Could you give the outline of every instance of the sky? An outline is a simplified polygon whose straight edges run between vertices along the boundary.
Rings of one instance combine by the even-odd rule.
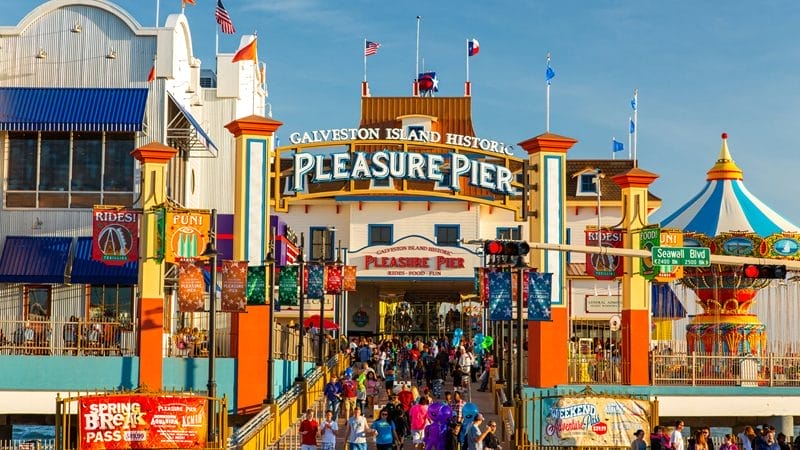
[[[662,209],[651,217],[651,223],[661,221],[699,192],[721,149],[720,134],[727,131],[729,150],[744,174],[744,183],[754,195],[795,224],[800,224],[800,202],[796,201],[795,176],[799,169],[797,121],[800,117],[800,46],[795,27],[800,21],[800,2],[789,0],[702,2],[694,0],[623,0],[495,1],[445,0],[430,2],[348,0],[223,0],[239,35],[219,35],[220,53],[235,53],[242,33],[258,33],[259,58],[266,63],[272,117],[285,123],[278,133],[285,143],[292,131],[356,127],[360,116],[360,85],[364,72],[364,39],[381,43],[378,54],[367,58],[367,73],[372,96],[409,96],[415,74],[417,15],[420,19],[420,69],[438,72],[440,96],[462,96],[466,74],[466,40],[473,37],[480,42],[480,53],[469,60],[474,130],[479,137],[515,144],[546,131],[546,55],[549,51],[555,75],[550,93],[550,131],[580,141],[567,153],[570,159],[612,158],[612,136],[626,145],[615,157],[627,159],[630,105],[634,90],[638,89],[638,167],[660,175],[650,190],[663,199]],[[196,0],[196,6],[186,6],[195,52],[205,68],[214,69],[216,0]],[[118,0],[118,4],[145,26],[156,25],[156,0]],[[2,0],[3,25],[14,25],[41,1]],[[159,21],[162,26],[168,14],[180,12],[180,0],[160,0]]]

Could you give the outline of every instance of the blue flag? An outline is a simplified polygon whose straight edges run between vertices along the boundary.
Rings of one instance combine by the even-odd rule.
[[[551,67],[548,60],[545,77],[547,84],[550,84],[552,79],[554,78],[555,74],[554,70]]]
[[[528,278],[528,321],[547,321],[551,320],[552,274],[553,273],[541,273],[530,271]]]
[[[630,134],[633,134],[635,131],[635,123],[631,118],[630,123]]]
[[[623,151],[624,149],[624,145],[623,143],[616,140],[617,139],[612,139],[612,151],[615,152]]]
[[[631,98],[631,104],[632,110],[636,111],[637,110],[637,106],[636,99],[635,96],[632,100]]]
[[[512,320],[511,277],[511,272],[489,272],[488,277],[489,303],[489,320],[493,321]]]

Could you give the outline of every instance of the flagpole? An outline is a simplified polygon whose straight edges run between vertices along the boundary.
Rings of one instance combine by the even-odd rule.
[[[612,160],[615,160],[616,150],[614,147],[615,147],[616,139],[615,141],[615,136],[612,136]]]
[[[420,28],[421,16],[417,15],[416,18],[417,23],[416,34],[416,49],[415,68],[414,79],[416,80],[419,75],[419,62],[420,32]]]
[[[363,50],[364,48],[363,54],[364,54],[363,58],[364,72],[364,78],[363,80],[366,84],[367,80],[367,54],[366,50],[367,42],[366,38],[364,39],[364,43]]]
[[[156,19],[155,25],[156,29],[159,25],[160,4],[160,0],[156,0],[156,15],[155,19]]]
[[[633,112],[634,127],[633,140],[633,154],[634,166],[638,166],[637,158],[638,142],[637,144],[638,128],[638,89],[634,89],[634,103],[636,106]]]
[[[468,82],[470,81],[469,64],[470,57],[469,52],[469,39],[467,39],[466,44],[467,42],[466,63],[466,81]]]
[[[550,84],[549,79],[546,83],[546,132],[550,132]],[[550,58],[550,53],[548,52],[546,56],[547,65],[549,68]]]
[[[629,156],[629,160],[632,160],[632,147],[631,145],[632,133],[629,132],[628,135],[628,146]],[[628,125],[629,127],[632,120],[632,118],[629,115],[629,120]]]

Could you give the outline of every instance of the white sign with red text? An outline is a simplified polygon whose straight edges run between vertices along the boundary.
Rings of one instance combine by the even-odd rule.
[[[351,254],[348,262],[357,266],[359,278],[365,277],[370,278],[378,277],[393,278],[474,278],[474,267],[481,264],[480,256],[472,252],[468,249],[456,246],[441,246],[419,237],[409,237],[398,240],[394,245],[367,247]]]

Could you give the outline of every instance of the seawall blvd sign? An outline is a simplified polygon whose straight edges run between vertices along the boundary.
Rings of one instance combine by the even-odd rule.
[[[705,247],[668,247],[656,246],[652,248],[652,257],[654,265],[663,266],[678,266],[701,267],[708,267],[711,263],[711,253],[709,248]]]

